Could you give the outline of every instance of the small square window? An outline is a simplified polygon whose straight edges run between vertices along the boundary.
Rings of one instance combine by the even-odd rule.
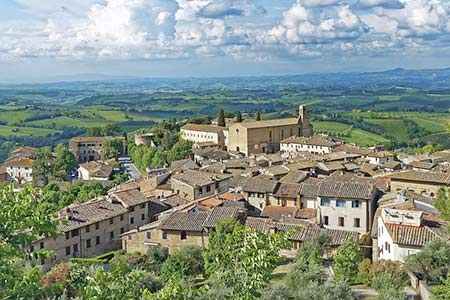
[[[186,240],[187,236],[186,231],[181,231],[180,236],[181,240]]]
[[[145,220],[145,214],[141,214],[141,220]]]
[[[86,248],[90,248],[91,246],[91,241],[92,240],[88,239],[86,241]]]
[[[44,243],[42,240],[40,243],[40,249],[44,249]]]
[[[162,232],[162,239],[165,240],[167,239],[167,233],[166,232]]]
[[[123,234],[125,232],[125,228],[123,226],[120,230],[120,234]]]
[[[110,234],[110,240],[113,240],[114,238],[114,231],[111,231]]]
[[[113,224],[114,223],[114,219],[112,217],[109,221],[109,224]]]
[[[355,218],[354,221],[354,227],[359,228],[360,226],[360,218]]]
[[[324,225],[329,225],[329,217],[328,216],[324,216]]]
[[[146,233],[146,237],[147,239],[151,239],[152,234],[151,231],[147,231]]]
[[[339,217],[338,220],[338,226],[344,227],[344,223],[345,225],[344,221],[344,217]]]
[[[346,205],[346,201],[344,200],[337,200],[336,203],[336,207],[339,207],[344,208]]]
[[[76,253],[78,252],[78,244],[74,244],[73,247],[73,252]]]
[[[65,232],[65,238],[68,239],[70,238],[70,232]]]
[[[99,228],[99,223],[96,223],[95,225],[95,229],[98,230]]]
[[[130,220],[130,224],[134,224],[134,217],[131,217]]]
[[[96,236],[96,245],[99,245],[100,243],[100,236]]]
[[[85,232],[88,233],[90,232],[90,226],[88,226],[90,225],[86,226]]]
[[[68,247],[65,247],[65,250],[66,256],[70,255],[71,251],[70,246],[66,246]]]

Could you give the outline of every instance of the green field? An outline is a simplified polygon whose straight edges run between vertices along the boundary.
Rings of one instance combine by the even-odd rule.
[[[405,127],[402,119],[364,119],[366,122],[380,126],[387,134],[394,134],[396,139],[403,142],[409,140],[409,136],[407,128]]]
[[[55,130],[42,128],[26,127],[4,126],[0,126],[0,136],[8,137],[13,136],[23,137],[30,136],[45,136],[51,134],[57,133],[59,131]]]
[[[16,124],[25,120],[31,116],[31,115],[28,111],[22,110],[11,110],[7,111],[0,111],[0,121],[1,121],[9,125],[14,124]]]
[[[326,122],[313,122],[314,130],[316,132],[327,133],[334,136],[341,136],[342,134],[344,140],[349,143],[353,143],[360,146],[371,146],[377,144],[381,144],[389,142],[389,140],[379,135],[357,128],[355,128],[351,125],[335,122]]]

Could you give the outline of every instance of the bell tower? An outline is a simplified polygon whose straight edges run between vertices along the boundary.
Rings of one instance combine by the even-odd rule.
[[[302,136],[309,137],[313,135],[313,128],[312,124],[309,123],[308,119],[307,110],[307,106],[303,104],[299,104],[299,114],[298,118],[299,130],[299,136]]]

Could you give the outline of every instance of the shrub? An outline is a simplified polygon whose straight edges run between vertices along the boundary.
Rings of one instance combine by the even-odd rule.
[[[362,252],[353,240],[349,239],[345,243],[338,247],[337,252],[333,259],[333,265],[337,281],[343,280],[347,280],[350,284],[357,283],[359,279],[356,270],[358,269],[358,265],[360,264],[364,257]]]
[[[185,246],[176,253],[168,257],[162,265],[160,274],[162,281],[167,281],[174,278],[183,278],[192,277],[203,273],[203,267],[202,248],[197,246]]]

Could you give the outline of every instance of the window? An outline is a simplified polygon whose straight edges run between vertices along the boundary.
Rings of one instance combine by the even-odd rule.
[[[359,228],[360,226],[360,218],[354,218],[354,227]]]
[[[123,226],[120,230],[120,234],[123,234],[125,230],[125,229]]]
[[[324,225],[329,225],[329,217],[328,216],[324,216]]]
[[[120,221],[123,221],[124,220],[124,216],[122,215],[120,215]]]
[[[331,201],[329,200],[331,199],[321,198],[321,206],[330,206]]]
[[[40,249],[44,249],[44,243],[42,240],[40,243]]]
[[[203,192],[203,188],[201,186],[199,189],[199,194],[202,194]]]
[[[147,239],[151,239],[151,231],[147,231],[146,233],[146,237]]]
[[[95,225],[95,229],[98,230],[99,228],[99,223],[96,223]]]
[[[99,245],[100,243],[100,236],[96,236],[96,245]]]
[[[140,206],[141,209],[145,209],[146,204],[144,203],[143,202]]]
[[[361,207],[361,201],[357,200],[353,200],[352,203],[352,208],[357,208]]]
[[[261,209],[263,209],[263,203],[259,203],[260,210]]]
[[[186,231],[181,231],[180,236],[181,240],[186,240],[187,236]]]
[[[79,236],[79,230],[78,229],[74,229],[73,231],[72,229],[71,235],[72,237]]]
[[[168,233],[164,232],[162,234],[162,239],[165,240],[167,239],[167,234]]]
[[[86,226],[85,231],[87,233],[91,232],[90,231],[90,226],[88,226],[90,225]]]
[[[34,247],[32,244],[30,247],[30,252],[34,252]]]
[[[73,247],[73,253],[77,253],[78,251],[78,244],[74,244]]]
[[[131,210],[129,211],[134,212],[135,209],[134,206],[129,209]]]
[[[390,244],[387,242],[385,242],[385,249],[389,254],[390,252]]]
[[[86,242],[86,248],[90,248],[91,246],[91,239],[87,239]]]
[[[134,217],[131,217],[130,220],[130,224],[134,224]]]
[[[68,239],[70,238],[70,232],[66,232],[65,234],[65,238]]]
[[[110,234],[110,240],[114,239],[114,231],[111,231]]]
[[[141,214],[141,220],[145,220],[145,214]]]
[[[113,224],[114,222],[113,218],[112,217],[109,221],[109,224]]]
[[[338,226],[339,226],[343,227],[344,225],[344,217],[339,217],[338,220]]]
[[[346,205],[346,201],[344,200],[337,200],[336,203],[336,207],[340,207],[342,208],[346,206],[345,203]]]
[[[207,186],[206,188],[206,192],[210,192],[211,190],[211,186]]]
[[[66,256],[70,255],[71,251],[70,247],[69,246],[65,248],[65,250]]]

